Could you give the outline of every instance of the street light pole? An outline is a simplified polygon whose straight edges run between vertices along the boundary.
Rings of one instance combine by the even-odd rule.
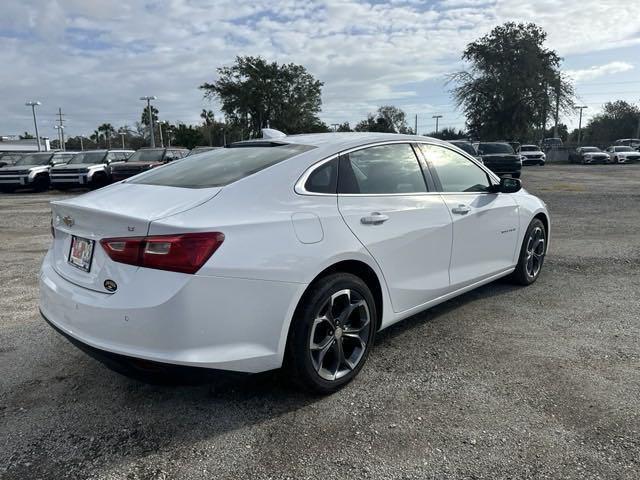
[[[578,137],[577,143],[579,147],[581,144],[581,130],[583,109],[585,109],[589,107],[587,106],[578,106],[575,108],[579,109],[579,118]]]
[[[438,132],[439,119],[443,117],[443,115],[433,115],[432,118],[434,118],[436,121],[435,133],[437,134]]]
[[[81,133],[80,136],[80,141],[81,151],[84,151],[83,139],[83,135]]]
[[[37,121],[35,110],[35,107],[41,105],[41,102],[37,101],[29,101],[24,104],[27,106],[31,106],[33,115],[35,132],[37,143],[38,151],[41,151],[41,144],[38,130]]]
[[[126,133],[120,132],[119,134],[121,137],[122,145],[122,149],[125,149],[125,137]]]
[[[158,122],[159,130],[159,136],[160,144],[161,148],[164,148],[164,143],[163,136],[162,127],[165,122],[161,121]]]
[[[153,117],[150,100],[155,100],[158,98],[155,96],[143,96],[139,99],[147,102],[147,107],[149,119],[150,131],[150,145],[152,148],[155,147],[155,138],[153,121]]]

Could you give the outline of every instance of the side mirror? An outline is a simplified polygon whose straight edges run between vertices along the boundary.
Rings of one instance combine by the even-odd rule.
[[[492,193],[515,193],[522,189],[521,181],[518,179],[510,177],[502,177],[498,185],[493,185],[491,189]]]

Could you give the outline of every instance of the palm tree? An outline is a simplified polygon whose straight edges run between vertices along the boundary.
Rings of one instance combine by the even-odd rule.
[[[116,132],[115,128],[109,123],[104,123],[98,127],[98,132],[102,132],[106,142],[107,148],[111,149],[111,139],[112,135]]]
[[[204,127],[208,133],[209,142],[209,146],[212,146],[212,128],[214,124],[214,114],[212,110],[203,109],[200,116],[203,120]]]

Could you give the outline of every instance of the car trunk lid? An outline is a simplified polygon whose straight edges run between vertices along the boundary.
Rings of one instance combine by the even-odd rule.
[[[106,254],[99,242],[105,238],[145,236],[148,231],[150,222],[191,209],[209,200],[218,194],[221,188],[194,189],[123,183],[114,185],[68,200],[52,202],[52,220],[55,231],[52,254],[54,267],[59,274],[68,280],[83,287],[102,292],[109,293],[104,284],[107,279],[119,285],[130,282],[139,267],[114,262]],[[89,253],[89,269],[86,271],[69,262],[73,237],[89,240],[93,247],[93,251]]]

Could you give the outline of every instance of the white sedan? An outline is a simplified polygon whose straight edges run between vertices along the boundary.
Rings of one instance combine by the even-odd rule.
[[[549,243],[549,215],[544,203],[521,188],[519,179],[500,178],[462,151],[445,142],[421,136],[367,133],[339,133],[290,136],[271,131],[266,139],[238,143],[157,168],[127,180],[72,199],[52,202],[52,244],[40,271],[40,308],[45,320],[74,343],[111,366],[172,365],[256,373],[285,366],[297,382],[308,389],[323,393],[334,391],[353,379],[364,365],[376,332],[441,302],[507,275],[524,286],[538,279]]]

